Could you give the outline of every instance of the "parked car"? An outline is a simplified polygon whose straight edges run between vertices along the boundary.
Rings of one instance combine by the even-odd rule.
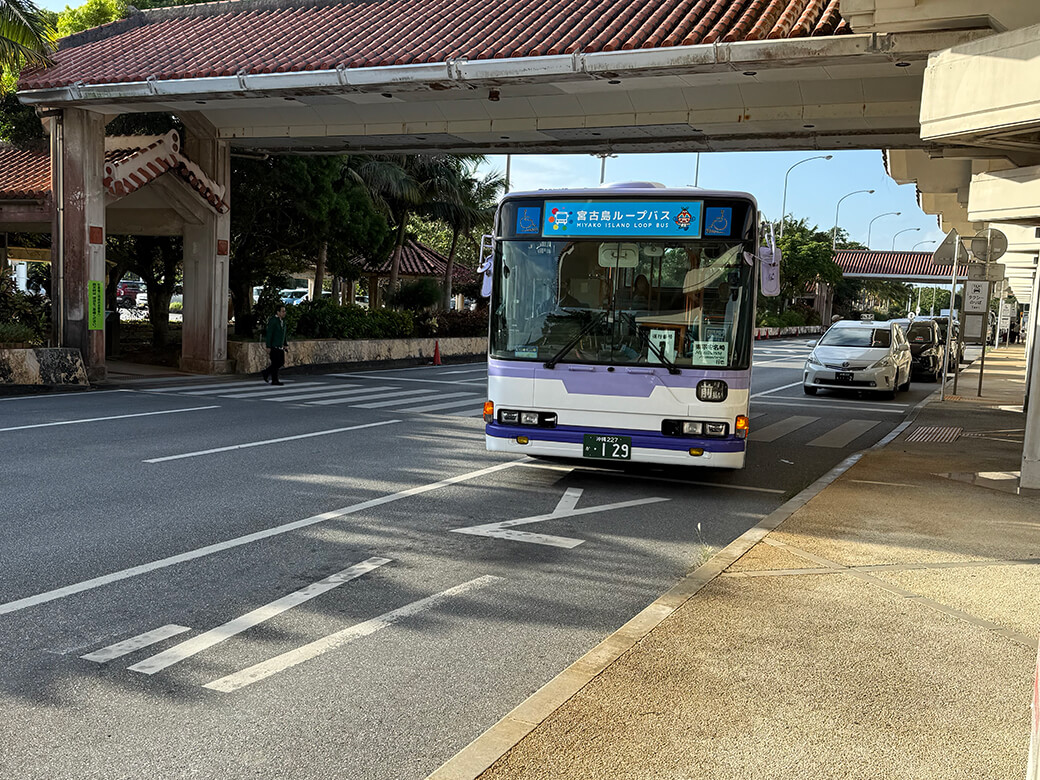
[[[947,348],[947,357],[950,370],[956,370],[959,362],[964,362],[964,346],[960,339],[960,323],[956,318],[953,322],[952,336],[953,334],[953,343],[951,348]],[[949,320],[948,316],[923,316],[917,319],[934,321],[937,325],[941,334],[942,342],[945,347]]]
[[[286,306],[298,305],[309,300],[309,292],[307,288],[298,288],[294,289],[282,289],[279,294],[282,301]]]
[[[912,369],[914,373],[926,377],[929,381],[936,382],[941,380],[944,372],[945,344],[945,334],[940,333],[939,325],[933,320],[927,319],[917,319],[913,320],[895,320],[904,330],[912,353]]]
[[[861,391],[882,393],[893,399],[898,391],[910,389],[912,357],[909,344],[900,325],[890,322],[842,321],[832,324],[816,345],[806,360],[803,378],[803,389],[806,395],[816,395],[819,389],[853,389]]]
[[[147,292],[140,292],[136,297],[135,303],[138,308],[147,308],[148,304],[148,297]],[[177,303],[181,304],[183,307],[183,295],[182,288],[178,286],[171,296],[170,303],[171,305]]]
[[[145,282],[124,279],[117,283],[116,294],[117,306],[128,308],[133,308],[136,304],[136,299],[138,294],[145,291],[146,287]]]

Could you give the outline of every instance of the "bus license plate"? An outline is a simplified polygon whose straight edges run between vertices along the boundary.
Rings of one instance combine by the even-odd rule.
[[[620,436],[584,434],[583,457],[600,459],[627,460],[631,459],[631,437]]]
[[[851,372],[836,372],[836,381],[843,382],[852,382],[855,375]]]

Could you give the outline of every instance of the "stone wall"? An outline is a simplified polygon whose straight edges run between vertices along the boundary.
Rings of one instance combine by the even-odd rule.
[[[27,385],[88,385],[87,375],[80,351],[72,348],[8,349],[0,348],[0,384]]]
[[[428,360],[433,358],[436,340],[432,338],[409,338],[402,339],[344,340],[310,340],[290,341],[286,356],[286,367],[328,364],[341,364],[404,360]],[[228,357],[233,363],[235,373],[242,374],[258,373],[269,364],[266,348],[259,342],[228,342]],[[462,356],[484,356],[487,350],[487,337],[439,338],[441,357]]]

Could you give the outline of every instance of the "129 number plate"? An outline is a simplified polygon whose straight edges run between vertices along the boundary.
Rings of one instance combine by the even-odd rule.
[[[583,444],[583,457],[600,459],[627,460],[631,458],[631,437],[621,436],[585,434]]]

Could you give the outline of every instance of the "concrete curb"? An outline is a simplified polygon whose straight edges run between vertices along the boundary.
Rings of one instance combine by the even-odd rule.
[[[425,780],[474,780],[521,741],[553,713],[719,575],[861,459],[865,452],[858,452],[845,459],[687,575],[676,585],[537,691],[430,775]],[[871,449],[877,449],[891,442],[913,422],[909,420],[902,423]]]

